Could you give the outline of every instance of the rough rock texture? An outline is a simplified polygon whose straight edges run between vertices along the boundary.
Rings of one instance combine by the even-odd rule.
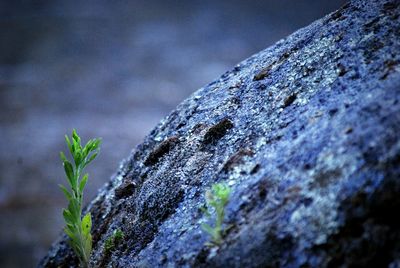
[[[217,80],[196,92],[160,123],[123,163],[116,174],[89,206],[93,216],[94,251],[91,259],[93,267],[368,267],[398,267],[400,263],[400,220],[396,219],[400,206],[400,125],[400,44],[399,1],[353,1],[335,12],[305,28],[241,63]],[[226,223],[231,224],[223,243],[220,247],[211,248],[204,245],[209,238],[199,227],[205,220],[199,209],[204,203],[204,192],[212,183],[225,181],[234,189],[227,210]],[[39,266],[46,267],[76,267],[76,261],[62,236]],[[119,227],[125,234],[125,239],[111,252],[104,252],[104,242]]]

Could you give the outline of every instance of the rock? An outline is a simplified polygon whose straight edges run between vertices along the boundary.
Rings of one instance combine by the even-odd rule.
[[[400,56],[400,1],[360,1],[353,1],[331,14],[244,61],[213,82],[197,91],[158,125],[121,165],[118,171],[88,207],[93,217],[93,251],[91,262],[93,267],[374,267],[397,267],[400,262],[400,221],[396,216],[400,208]],[[231,225],[221,246],[210,248],[204,244],[210,239],[199,227],[205,220],[199,209],[205,202],[204,193],[214,182],[227,182],[232,188],[232,195],[226,211],[226,223]],[[77,260],[66,244],[66,238],[62,235],[40,264],[39,267],[76,267]],[[125,238],[109,255],[104,252],[104,241],[118,228],[124,232]]]

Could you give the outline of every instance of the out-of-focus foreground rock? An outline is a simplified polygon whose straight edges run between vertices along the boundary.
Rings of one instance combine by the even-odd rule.
[[[400,223],[396,216],[400,206],[400,46],[399,1],[360,1],[351,2],[335,12],[244,61],[215,81],[194,93],[155,128],[121,165],[117,173],[92,202],[89,207],[93,217],[94,250],[91,261],[94,267],[335,267],[343,266],[396,267],[400,264]],[[232,188],[232,197],[227,208],[226,223],[231,225],[221,246],[212,248],[205,245],[209,238],[199,227],[205,219],[199,209],[204,203],[204,193],[214,182],[227,182]],[[75,267],[77,261],[62,236],[39,266],[46,267]],[[125,234],[125,239],[111,252],[105,253],[105,240],[119,227]]]

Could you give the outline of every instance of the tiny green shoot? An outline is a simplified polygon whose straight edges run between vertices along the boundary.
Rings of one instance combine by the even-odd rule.
[[[63,210],[63,217],[66,223],[64,230],[69,238],[69,244],[79,259],[81,267],[85,268],[89,267],[89,260],[92,249],[92,243],[91,228],[92,222],[90,213],[88,213],[82,217],[83,195],[83,191],[86,185],[88,178],[88,173],[82,175],[84,169],[89,163],[95,159],[99,152],[99,148],[101,141],[100,139],[93,139],[88,141],[86,145],[82,147],[80,138],[75,129],[73,130],[71,140],[66,134],[65,137],[66,143],[73,159],[73,164],[68,160],[62,151],[60,155],[64,168],[70,190],[63,185],[59,185],[68,201],[68,207]]]
[[[108,253],[115,249],[116,244],[120,242],[124,237],[124,233],[120,230],[122,229],[116,229],[111,236],[106,239],[105,244],[105,251]]]
[[[211,190],[207,191],[205,196],[207,205],[201,209],[206,217],[211,218],[212,216],[212,211],[208,210],[212,207],[215,213],[215,220],[214,227],[204,222],[201,226],[203,230],[211,236],[211,245],[220,245],[222,242],[224,229],[223,228],[223,223],[225,215],[225,208],[229,201],[231,190],[229,186],[225,184],[221,183],[217,183],[212,186]]]

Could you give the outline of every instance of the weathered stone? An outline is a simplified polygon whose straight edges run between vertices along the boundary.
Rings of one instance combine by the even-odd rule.
[[[359,1],[351,2],[344,7],[244,61],[215,81],[196,92],[159,124],[122,164],[115,176],[99,193],[89,206],[93,216],[93,229],[94,249],[90,264],[95,267],[364,267],[400,267],[400,221],[396,216],[400,208],[400,42],[399,1]],[[205,203],[204,193],[214,182],[226,181],[233,189],[226,215],[226,223],[231,225],[220,247],[209,248],[205,244],[209,238],[199,227],[206,220],[198,209]],[[62,236],[39,266],[46,267],[75,267],[77,262]],[[109,254],[104,254],[104,243],[117,227],[125,233],[125,239]]]

